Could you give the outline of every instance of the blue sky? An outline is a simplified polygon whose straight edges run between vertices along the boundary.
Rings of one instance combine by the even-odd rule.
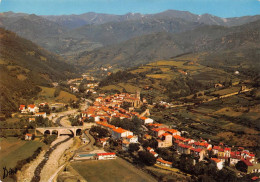
[[[222,17],[234,17],[260,14],[260,0],[0,0],[0,12],[4,12],[9,11],[17,12],[32,13],[40,15],[50,15],[73,14],[81,14],[87,12],[93,12],[115,14],[124,14],[130,12],[134,13],[139,12],[143,14],[156,13],[171,9],[189,11],[196,14],[202,14],[207,13]]]

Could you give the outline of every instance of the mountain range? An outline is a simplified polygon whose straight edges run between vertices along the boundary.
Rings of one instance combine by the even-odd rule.
[[[255,62],[254,68],[260,68],[259,62],[254,59],[256,55],[252,54],[248,54],[248,50],[253,49],[259,49],[260,27],[260,20],[235,27],[227,27],[212,25],[207,25],[201,26],[196,29],[176,34],[163,32],[151,34],[134,38],[118,44],[105,47],[89,52],[87,51],[79,55],[78,59],[78,63],[89,67],[94,66],[98,67],[104,65],[131,66],[135,66],[141,64],[145,64],[153,61],[170,58],[181,54],[193,52],[208,52],[208,54],[215,52],[220,53],[227,50],[236,52],[235,50],[239,49],[240,55],[247,55],[245,59]],[[229,62],[234,61],[231,58]]]
[[[1,78],[0,82],[1,100],[1,111],[8,111],[15,110],[20,102],[31,99],[40,91],[39,85],[51,86],[52,81],[64,80],[78,74],[78,70],[88,70],[110,65],[117,69],[128,68],[164,59],[168,59],[183,54],[196,53],[200,55],[199,61],[203,66],[216,67],[232,71],[237,70],[253,74],[260,72],[260,16],[252,16],[226,19],[210,15],[197,15],[187,12],[170,10],[161,13],[150,15],[134,14],[130,13],[125,15],[113,15],[90,13],[79,15],[49,16],[42,16],[8,12],[0,14],[0,39],[1,43],[0,56],[0,69]]]
[[[86,51],[91,51],[106,46],[118,44],[133,38],[149,34],[164,32],[171,33],[179,33],[189,31],[207,25],[216,25],[228,27],[243,25],[243,24],[255,21],[260,19],[260,15],[231,18],[222,18],[207,14],[198,15],[185,11],[168,10],[157,14],[150,14],[130,13],[123,15],[115,15],[95,13],[87,13],[79,15],[44,16],[30,15],[22,13],[18,13],[8,12],[0,14],[0,27],[10,30],[25,38],[30,40],[39,45],[52,52],[57,53],[64,57],[68,60],[73,61],[77,56]]]

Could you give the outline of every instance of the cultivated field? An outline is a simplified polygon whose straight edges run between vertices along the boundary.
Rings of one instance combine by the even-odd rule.
[[[76,162],[72,163],[72,167],[82,176],[89,182],[138,182],[153,181],[157,181],[149,175],[137,169],[129,163],[123,160],[123,159],[118,158],[114,160],[96,161],[92,161]]]

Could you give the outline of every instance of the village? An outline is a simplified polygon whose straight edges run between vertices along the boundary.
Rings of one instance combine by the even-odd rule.
[[[184,154],[190,154],[194,159],[193,165],[200,161],[208,163],[214,163],[219,171],[226,165],[233,167],[238,166],[242,166],[243,172],[246,173],[256,173],[260,172],[260,167],[255,156],[255,154],[242,147],[231,147],[221,143],[218,145],[213,145],[208,141],[202,139],[198,140],[187,138],[182,136],[183,131],[179,131],[166,125],[157,123],[150,118],[149,108],[141,114],[134,112],[134,109],[140,107],[145,99],[141,102],[140,93],[134,94],[123,93],[112,95],[107,95],[101,94],[89,108],[85,111],[81,112],[81,120],[90,120],[95,121],[96,125],[109,131],[111,138],[117,142],[123,151],[128,151],[131,144],[141,143],[139,141],[156,139],[158,145],[145,147],[140,146],[139,150],[145,150],[152,154],[156,159],[157,164],[171,168],[173,166],[173,162],[167,161],[160,156],[156,151],[161,148],[173,148],[179,155]],[[137,118],[142,122],[141,133],[137,133],[111,124],[115,118],[119,118],[120,120]],[[104,146],[108,143],[109,137],[99,138],[97,142],[99,142]],[[129,103],[129,111],[121,107],[125,103]],[[108,159],[112,153],[108,153]]]
[[[91,93],[94,100],[92,101],[81,98],[81,110],[76,110],[64,103],[49,103],[45,102],[37,104],[20,105],[19,110],[22,117],[27,116],[29,122],[35,122],[37,118],[48,118],[49,126],[65,127],[56,121],[67,115],[59,115],[58,112],[69,112],[69,116],[76,122],[76,126],[92,126],[86,130],[77,133],[82,141],[82,147],[86,149],[75,151],[74,156],[72,161],[97,160],[108,160],[117,159],[117,157],[125,159],[130,162],[133,161],[133,157],[140,155],[141,152],[146,155],[150,155],[149,160],[154,161],[149,164],[156,165],[157,168],[170,171],[179,167],[173,159],[169,155],[176,153],[179,159],[184,156],[192,161],[191,166],[196,166],[199,162],[206,165],[213,164],[217,170],[221,170],[226,167],[230,168],[231,170],[235,171],[237,177],[242,177],[247,174],[260,173],[260,166],[254,153],[245,148],[238,146],[228,146],[223,143],[216,144],[212,144],[210,140],[194,138],[187,136],[187,132],[179,130],[175,126],[159,123],[152,119],[152,113],[146,106],[144,110],[139,108],[148,105],[146,98],[141,98],[141,93],[137,89],[135,93],[115,93],[117,94],[97,93],[96,90],[98,83],[93,76],[83,75],[82,78],[74,79],[68,81],[71,91],[76,94],[79,93],[83,80],[89,81],[82,86],[88,89],[83,90],[85,94]],[[37,135],[35,130],[35,134],[29,133],[25,133],[24,140],[32,140]],[[171,104],[161,101],[159,105],[175,107]],[[44,136],[61,133],[43,132]],[[96,150],[89,150],[89,146],[92,147],[96,145]],[[98,132],[102,129],[105,130],[105,135]],[[129,156],[125,158],[125,153],[131,153],[129,161]],[[165,151],[172,151],[165,155]],[[189,174],[188,170],[183,172]]]

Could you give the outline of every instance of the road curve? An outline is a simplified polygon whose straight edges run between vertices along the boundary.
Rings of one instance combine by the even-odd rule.
[[[86,137],[87,138],[89,139],[89,143],[81,147],[77,150],[76,149],[75,153],[84,152],[89,152],[94,150],[93,146],[95,142],[95,140],[91,134],[90,136],[89,130],[86,130],[86,132],[84,134]]]

